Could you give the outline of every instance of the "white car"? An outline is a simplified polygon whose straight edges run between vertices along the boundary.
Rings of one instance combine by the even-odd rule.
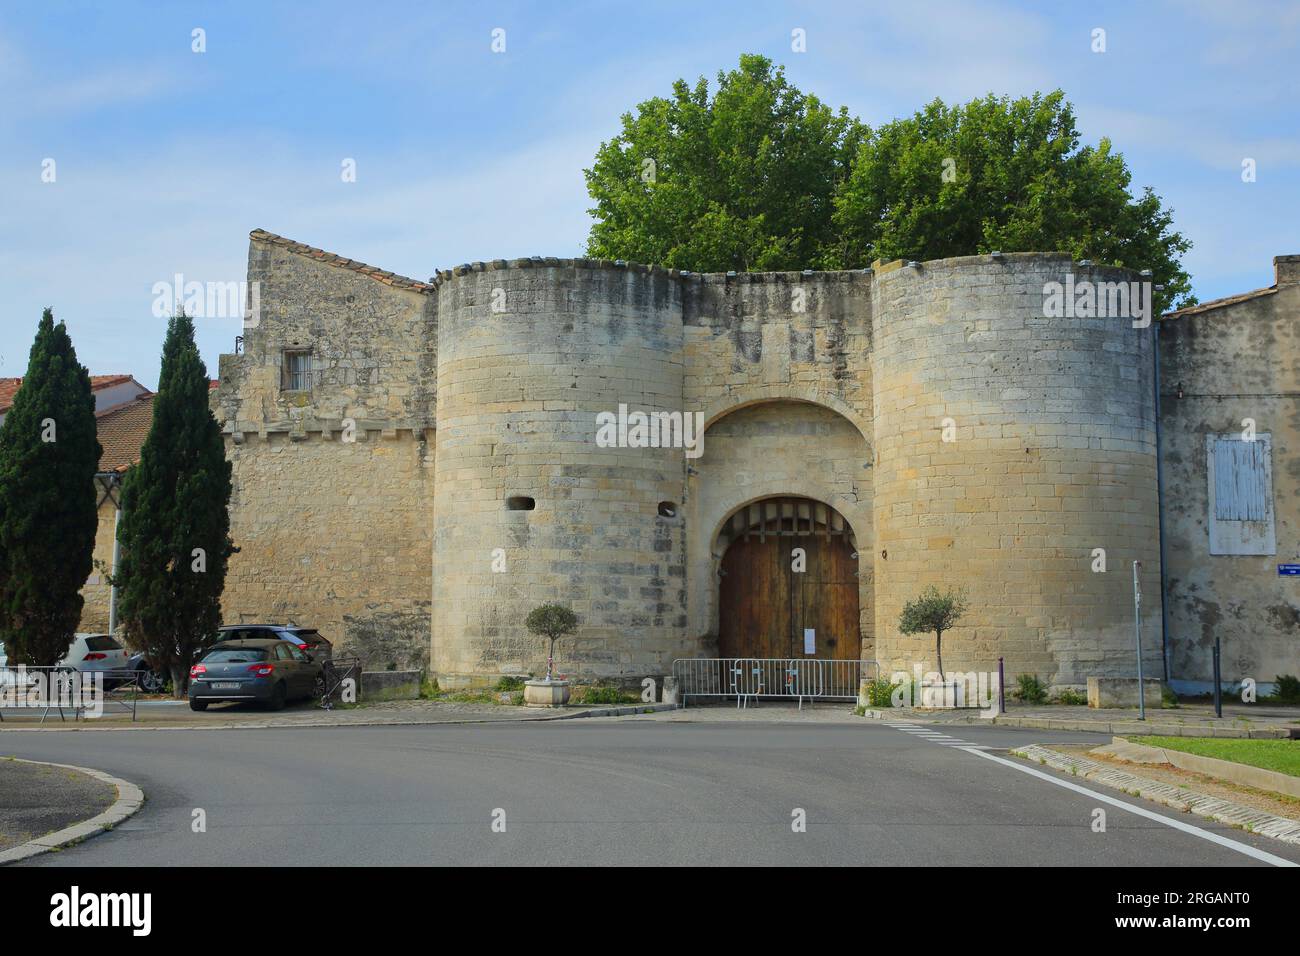
[[[129,654],[111,635],[77,633],[64,657],[56,665],[83,672],[108,671],[127,671]]]

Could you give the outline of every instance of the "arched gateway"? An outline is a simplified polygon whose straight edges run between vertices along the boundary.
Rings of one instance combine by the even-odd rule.
[[[785,658],[858,659],[861,645],[857,548],[850,525],[835,509],[818,501],[800,497],[776,497],[753,502],[737,510],[722,526],[717,547],[725,550],[721,561],[719,593],[719,656],[726,658]]]

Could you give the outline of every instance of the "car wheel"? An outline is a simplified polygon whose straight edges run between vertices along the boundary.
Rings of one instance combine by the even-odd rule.
[[[160,693],[163,689],[165,685],[165,680],[163,676],[157,672],[149,669],[146,669],[141,672],[140,681],[140,687],[143,692],[148,693]]]
[[[191,710],[196,711],[206,711],[209,702],[192,699],[189,701]]]
[[[324,697],[326,684],[324,674],[317,674],[314,680],[313,689],[313,698],[319,699]]]
[[[282,682],[276,684],[273,690],[269,705],[271,710],[282,710],[286,704],[287,693],[285,684]]]

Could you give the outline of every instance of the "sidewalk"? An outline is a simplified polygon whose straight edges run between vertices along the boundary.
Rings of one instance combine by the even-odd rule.
[[[878,719],[903,719],[920,723],[956,723],[967,724],[990,723],[994,725],[1042,729],[1086,731],[1115,735],[1133,734],[1246,738],[1300,738],[1300,708],[1271,705],[1223,704],[1223,718],[1215,718],[1211,704],[1183,704],[1176,708],[1147,709],[1145,721],[1141,720],[1137,709],[1091,709],[1085,706],[1042,705],[1024,706],[1008,702],[1006,714],[988,718],[973,710],[936,710],[905,708],[866,711],[866,716]]]
[[[399,725],[538,720],[556,720],[641,713],[666,708],[661,704],[575,706],[557,709],[491,704],[412,700],[343,707],[327,711],[313,704],[300,704],[275,713],[249,705],[217,705],[202,713],[190,711],[187,702],[158,701],[140,702],[134,722],[129,713],[107,712],[100,718],[73,720],[70,710],[66,720],[61,721],[56,710],[40,723],[41,709],[5,709],[0,734],[11,732],[124,730],[254,729],[259,728]]]

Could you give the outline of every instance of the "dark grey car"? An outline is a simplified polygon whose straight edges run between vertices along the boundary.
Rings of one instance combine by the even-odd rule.
[[[204,711],[210,703],[225,701],[251,701],[265,704],[272,709],[282,709],[288,700],[311,697],[316,693],[321,667],[293,642],[271,639],[223,641],[209,650],[202,660],[191,668],[189,696],[191,710]]]

